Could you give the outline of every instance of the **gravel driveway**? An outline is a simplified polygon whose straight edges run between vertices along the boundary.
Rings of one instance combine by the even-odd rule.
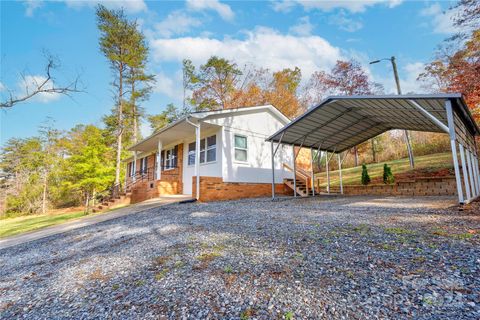
[[[323,197],[319,198],[271,201],[267,199],[168,205],[10,248],[0,251],[0,317],[4,319],[21,318],[33,319],[86,318],[149,319],[324,319],[408,318],[423,319],[480,319],[480,214],[449,208],[455,200],[445,198]]]

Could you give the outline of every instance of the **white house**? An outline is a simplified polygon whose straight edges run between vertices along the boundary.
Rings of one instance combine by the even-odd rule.
[[[216,111],[194,112],[180,119],[148,137],[130,148],[136,155],[127,160],[127,187],[132,191],[132,203],[166,194],[186,194],[204,201],[264,196],[272,195],[272,174],[275,173],[275,193],[289,193],[293,191],[284,184],[284,179],[292,178],[291,167],[293,155],[292,146],[282,146],[275,155],[275,169],[272,171],[271,145],[266,139],[291,121],[272,105],[269,105]]]

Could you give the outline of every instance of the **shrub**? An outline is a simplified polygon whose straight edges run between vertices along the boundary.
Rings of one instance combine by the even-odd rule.
[[[395,180],[390,167],[386,164],[384,164],[383,171],[383,183],[386,184],[390,184],[394,183]]]
[[[368,172],[367,168],[365,164],[362,164],[362,170],[361,181],[362,185],[367,185],[369,184],[371,180],[369,175]]]

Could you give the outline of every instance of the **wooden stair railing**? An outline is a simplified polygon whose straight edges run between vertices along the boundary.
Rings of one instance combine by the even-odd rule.
[[[297,188],[296,192],[305,197],[311,194],[312,194],[312,189],[309,190],[309,184],[311,180],[311,175],[306,171],[300,168],[296,168],[296,173],[294,179],[298,181],[296,182]],[[285,179],[285,184],[291,188],[293,191],[294,189],[293,179]],[[293,172],[293,168],[289,165],[287,163],[283,163],[283,167],[292,172]],[[301,181],[304,180],[305,182]]]

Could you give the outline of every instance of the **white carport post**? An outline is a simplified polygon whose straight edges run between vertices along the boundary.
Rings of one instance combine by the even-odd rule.
[[[326,152],[326,158],[325,156],[326,162],[326,167],[327,183],[327,192],[329,195],[330,191],[330,183],[329,168],[329,164],[328,151],[324,151]]]
[[[477,156],[474,155],[474,168],[476,172],[476,177],[477,189],[479,192],[479,196],[480,194],[480,171],[479,164]]]
[[[313,166],[314,162],[314,158],[313,149],[311,146],[310,150],[311,154],[310,160],[311,172],[311,181],[312,191],[312,195],[315,196],[315,188],[314,184],[315,180],[314,173],[314,168]]]
[[[340,187],[340,193],[343,194],[343,186],[342,169],[342,162],[341,158],[340,153],[337,154],[338,158],[339,173]]]
[[[163,148],[161,140],[158,141],[157,150],[157,170],[156,174],[157,176],[157,180],[160,180],[161,178],[161,158],[162,148]]]
[[[456,139],[455,126],[453,113],[451,101],[447,99],[445,101],[445,105],[447,116],[448,126],[450,138],[452,154],[455,174],[459,203],[463,205],[465,201],[463,195],[461,179],[460,171],[458,163],[458,159],[456,145]]]
[[[296,160],[295,149],[295,145],[292,145],[292,152],[293,170],[293,174],[294,192],[294,197],[297,197],[296,180]]]
[[[475,184],[475,181],[473,169],[473,165],[472,154],[468,148],[467,151],[467,158],[469,175],[471,188],[472,192],[472,196],[475,197],[478,195],[478,191]]]
[[[459,149],[460,157],[462,165],[463,178],[465,187],[466,197],[468,199],[472,198],[471,197],[470,186],[468,176],[467,166],[467,162],[465,156],[465,152],[464,148],[462,144],[459,144]]]
[[[271,155],[272,173],[272,200],[276,199],[275,198],[275,171],[274,148],[274,143],[272,139],[271,141]]]

